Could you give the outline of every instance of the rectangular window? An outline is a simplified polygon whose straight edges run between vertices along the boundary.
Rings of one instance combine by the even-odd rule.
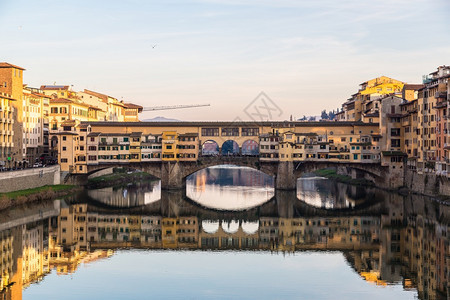
[[[391,131],[391,136],[400,136],[400,128],[392,128]]]
[[[202,128],[202,136],[219,136],[219,128]]]
[[[241,131],[241,135],[244,136],[259,136],[259,128],[242,128]]]
[[[239,128],[222,128],[222,130],[221,135],[224,136],[239,136]]]
[[[400,139],[391,139],[391,147],[400,147]]]

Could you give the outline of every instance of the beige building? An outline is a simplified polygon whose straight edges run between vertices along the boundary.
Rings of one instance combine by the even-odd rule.
[[[23,93],[23,149],[24,159],[31,165],[36,162],[44,151],[44,104],[45,100],[48,100],[47,96],[36,93],[32,89],[25,87]]]

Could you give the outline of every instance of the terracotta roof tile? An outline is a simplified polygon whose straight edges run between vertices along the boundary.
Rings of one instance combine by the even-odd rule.
[[[23,68],[18,66],[5,62],[0,62],[0,68],[14,68],[22,70],[26,70]]]

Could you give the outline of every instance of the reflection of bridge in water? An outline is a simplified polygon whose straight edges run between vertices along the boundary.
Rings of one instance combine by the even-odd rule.
[[[286,250],[307,249],[355,249],[376,247],[377,237],[364,237],[365,243],[356,245],[354,241],[359,241],[359,238],[351,239],[350,234],[360,235],[368,233],[366,226],[379,226],[379,217],[386,209],[383,201],[374,201],[355,209],[328,210],[315,207],[298,200],[295,192],[287,191],[277,191],[274,198],[260,206],[243,211],[224,211],[205,208],[200,206],[186,197],[183,191],[162,192],[162,199],[145,206],[123,209],[113,209],[103,206],[87,205],[87,210],[92,214],[111,216],[100,219],[113,220],[97,226],[104,233],[98,238],[90,238],[92,247],[113,247],[118,248],[125,247],[176,248],[180,247],[210,249],[264,249],[273,250],[280,247]],[[115,220],[120,219],[119,215],[127,215],[146,228],[139,230],[141,234],[131,235],[124,228],[120,233],[120,223],[116,224]],[[337,231],[338,226],[348,237],[340,237],[337,243]],[[355,223],[349,220],[356,217],[360,220]],[[114,234],[115,227],[119,232]]]
[[[140,249],[261,250],[289,252],[303,250],[341,250],[352,268],[367,280],[380,284],[403,282],[404,288],[417,288],[420,298],[439,298],[437,291],[445,292],[448,275],[448,259],[449,207],[417,196],[402,197],[396,194],[380,192],[380,200],[354,209],[329,210],[312,207],[296,199],[294,192],[277,192],[275,198],[256,208],[237,212],[220,211],[203,208],[184,198],[181,191],[162,193],[162,199],[145,206],[126,209],[116,209],[75,201],[71,204],[64,201],[49,202],[0,213],[0,238],[8,245],[1,254],[8,263],[3,264],[0,296],[21,293],[22,287],[38,280],[55,267],[59,273],[73,273],[84,259],[99,259],[112,252],[103,249],[135,248]],[[26,273],[19,273],[23,261],[30,260],[43,262],[30,264]],[[7,284],[14,280],[13,288]]]

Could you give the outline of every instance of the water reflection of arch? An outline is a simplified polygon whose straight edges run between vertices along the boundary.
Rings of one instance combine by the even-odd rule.
[[[259,221],[249,223],[241,220],[232,220],[211,221],[203,220],[201,229],[199,233],[199,240],[202,248],[227,249],[258,249],[259,245],[259,236],[258,227]],[[206,228],[202,225],[206,224]]]
[[[218,155],[219,153],[219,146],[217,142],[213,140],[206,140],[202,145],[202,155],[206,156],[213,155]]]
[[[252,140],[246,140],[242,145],[242,155],[256,156],[259,155],[259,145],[256,141]]]
[[[237,142],[233,140],[227,140],[222,144],[221,153],[223,155],[238,155],[240,151],[239,148],[239,146]]]
[[[219,221],[203,220],[201,223],[201,227],[205,233],[213,234],[219,230],[219,225],[220,227]]]

